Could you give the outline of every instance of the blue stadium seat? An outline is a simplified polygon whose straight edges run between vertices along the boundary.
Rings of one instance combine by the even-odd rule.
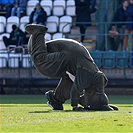
[[[118,52],[116,56],[116,67],[119,68],[128,68],[129,66],[129,52],[125,50],[121,50],[123,51]]]
[[[103,68],[114,68],[115,66],[116,52],[111,50],[104,52],[103,55]]]
[[[131,52],[130,55],[130,68],[133,68],[133,52]]]
[[[9,53],[0,53],[0,68],[6,68],[7,66],[8,54]]]
[[[102,67],[102,52],[98,50],[94,50],[96,51],[91,51],[90,53],[92,57],[94,60],[94,61],[98,67]]]
[[[28,68],[32,67],[32,65],[31,62],[32,64],[31,58],[29,54],[23,54],[22,59],[22,68]]]

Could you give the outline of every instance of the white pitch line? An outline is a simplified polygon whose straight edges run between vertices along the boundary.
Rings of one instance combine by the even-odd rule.
[[[68,117],[70,118],[64,118],[56,120],[45,120],[38,122],[29,122],[18,124],[1,124],[1,126],[6,127],[14,126],[18,126],[22,125],[20,126],[27,125],[34,125],[46,123],[57,122],[66,121],[70,121],[82,119],[88,119],[89,118],[90,119],[94,117],[105,116],[111,116],[113,112],[109,114],[97,114],[94,116],[85,116],[73,118]],[[117,115],[121,115],[121,113],[117,113]],[[131,114],[132,116],[133,112],[131,113],[129,113],[127,114]]]
[[[111,116],[111,114],[103,114],[101,115],[102,114],[99,115],[95,116],[97,115],[93,116],[85,116],[73,118],[68,117],[70,118],[64,118],[56,120],[45,120],[38,122],[33,122],[21,123],[22,127],[24,125],[34,125],[46,123],[56,122],[65,121],[70,121],[82,119],[86,119],[95,117],[104,116]],[[7,127],[8,126],[20,126],[20,124],[1,124],[1,126]]]

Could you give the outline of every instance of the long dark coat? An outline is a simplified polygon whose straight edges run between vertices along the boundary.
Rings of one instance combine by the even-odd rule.
[[[130,4],[127,9],[126,12],[127,20],[126,29],[133,30],[133,8],[133,4]],[[128,23],[128,22],[132,22],[132,23]]]
[[[125,14],[126,11],[122,8],[122,6],[119,8],[118,8],[114,16],[113,21],[114,22],[126,22],[127,18],[127,16]],[[117,24],[118,28],[121,28],[123,24],[124,25],[126,24],[124,23],[121,23]],[[114,24],[116,23],[112,24],[112,25],[116,25]]]
[[[81,23],[84,22],[91,22],[91,18],[90,14],[91,16],[90,8],[90,4],[87,2],[79,2],[76,6],[76,22],[81,22]],[[81,26],[79,25],[81,24],[77,23],[77,26]],[[91,24],[83,24],[88,26]]]

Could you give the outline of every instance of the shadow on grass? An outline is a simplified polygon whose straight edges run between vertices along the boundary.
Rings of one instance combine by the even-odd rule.
[[[67,113],[68,111],[68,113],[72,112],[72,113],[76,112],[75,113],[79,112],[83,113],[88,112],[95,112],[97,111],[89,110],[80,111],[66,110],[49,110],[45,111],[38,111],[28,112],[31,113],[51,113],[56,112],[60,112],[64,113],[62,112]]]
[[[127,105],[128,106],[123,105],[122,106],[120,105],[119,107],[133,107],[133,105],[129,105],[131,106]]]
[[[28,112],[31,113],[52,113],[52,110],[49,110],[45,111],[40,111]]]

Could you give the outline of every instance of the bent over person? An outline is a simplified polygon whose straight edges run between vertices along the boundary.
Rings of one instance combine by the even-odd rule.
[[[63,110],[63,104],[66,100],[71,99],[71,105],[73,110],[76,111],[81,111],[85,109],[88,110],[118,110],[118,108],[114,106],[110,105],[108,105],[108,99],[105,93],[104,94],[104,89],[107,84],[107,79],[103,72],[100,71],[94,62],[92,58],[86,48],[82,45],[76,41],[71,39],[58,39],[50,41],[45,43],[44,36],[47,30],[47,27],[37,24],[28,24],[25,29],[31,35],[28,44],[28,49],[32,59],[34,65],[39,72],[44,75],[50,77],[57,77],[61,78],[61,79],[57,87],[54,91],[52,90],[46,92],[46,96],[48,100],[48,104],[54,109],[52,110]],[[85,108],[79,107],[78,107],[78,104],[82,105]]]

